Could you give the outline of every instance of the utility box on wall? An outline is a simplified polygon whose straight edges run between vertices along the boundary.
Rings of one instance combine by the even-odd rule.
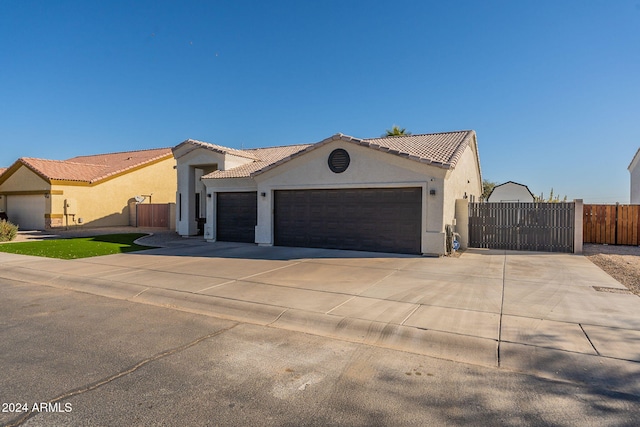
[[[67,215],[76,215],[77,213],[77,201],[74,199],[65,199],[64,204],[64,214]]]

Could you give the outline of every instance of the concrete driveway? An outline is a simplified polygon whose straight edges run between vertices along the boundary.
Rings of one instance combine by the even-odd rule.
[[[640,299],[582,256],[573,255],[482,250],[469,250],[457,258],[435,258],[317,249],[270,247],[231,243],[205,243],[196,239],[174,247],[69,261],[39,258],[0,253],[0,276],[6,280],[34,283],[171,308],[232,320],[295,331],[479,365],[497,367],[554,379],[578,381],[640,396]]]

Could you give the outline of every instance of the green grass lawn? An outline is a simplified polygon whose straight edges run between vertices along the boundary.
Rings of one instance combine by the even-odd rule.
[[[137,239],[147,234],[138,233],[131,233],[127,234],[115,234],[105,235],[83,238],[74,238],[56,239],[28,242],[6,243],[0,245],[0,252],[64,259],[74,259],[128,252],[150,249],[152,247],[136,245],[133,242]]]

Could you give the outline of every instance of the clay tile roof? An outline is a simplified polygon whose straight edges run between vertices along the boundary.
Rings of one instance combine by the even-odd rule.
[[[205,142],[191,139],[188,139],[178,145],[172,149],[174,152],[179,148],[186,145],[191,145],[197,148],[202,148],[222,154],[229,154],[240,157],[247,158],[254,160],[261,160],[252,154],[252,150],[240,150]]]
[[[475,133],[474,131],[457,131],[453,132],[387,137],[361,140],[370,147],[375,149],[410,158],[424,163],[428,163],[447,168],[454,168],[462,153],[469,143]]]
[[[221,170],[215,171],[207,175],[202,178],[233,178],[248,177],[253,173],[265,167],[275,163],[284,158],[286,158],[310,146],[310,144],[302,144],[298,145],[251,149],[243,150],[256,158],[256,161],[227,170]]]
[[[30,168],[47,180],[60,180],[93,183],[144,165],[163,158],[171,156],[171,148],[154,149],[75,157],[67,160],[62,161],[31,158],[21,158],[17,160]]]
[[[368,139],[361,139],[341,134],[337,134],[315,144],[310,145],[305,149],[283,158],[256,171],[252,175],[258,175],[309,151],[316,149],[328,143],[338,140],[363,146],[423,163],[429,164],[447,169],[455,168],[458,160],[475,135],[473,130],[442,133],[387,137]]]
[[[188,140],[177,146],[174,150],[187,143],[222,153],[229,153],[252,159],[253,162],[227,170],[218,170],[202,177],[205,178],[238,178],[258,175],[305,153],[337,140],[352,143],[412,160],[448,169],[454,168],[462,153],[474,138],[475,132],[471,130],[428,134],[361,139],[341,134],[337,134],[317,143],[243,150],[238,150],[194,140]]]

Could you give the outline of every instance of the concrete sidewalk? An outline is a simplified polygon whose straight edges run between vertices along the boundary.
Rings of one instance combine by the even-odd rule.
[[[228,319],[323,336],[479,365],[503,368],[558,380],[577,381],[640,396],[640,299],[582,256],[573,255],[482,250],[469,250],[458,258],[426,258],[400,255],[299,248],[267,247],[234,243],[205,243],[198,239],[186,239],[171,247],[129,254],[114,255],[77,260],[57,260],[0,253],[0,280],[40,284],[166,307]]]

